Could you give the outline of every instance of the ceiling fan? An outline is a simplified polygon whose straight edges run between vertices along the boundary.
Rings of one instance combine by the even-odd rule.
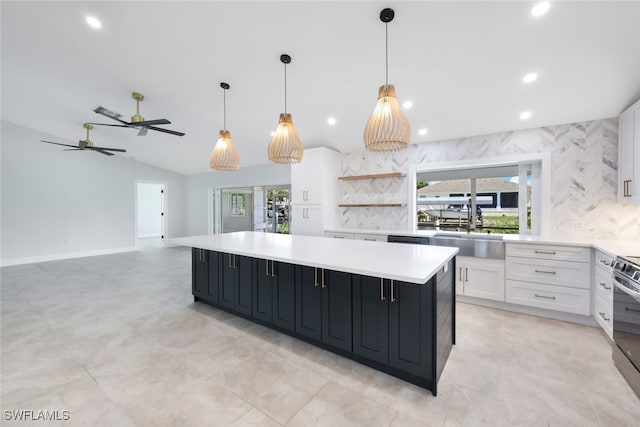
[[[63,151],[75,151],[90,150],[95,151],[104,155],[110,156],[115,155],[110,151],[119,152],[126,152],[126,150],[122,149],[115,148],[99,147],[94,146],[93,142],[89,138],[89,131],[94,128],[90,123],[86,123],[82,126],[87,130],[87,135],[85,140],[80,140],[78,146],[71,145],[54,142],[49,141],[41,140],[41,142],[69,147],[73,147],[70,149],[66,149]]]
[[[131,117],[131,122],[127,122],[121,119],[122,116],[118,113],[112,111],[100,106],[95,109],[94,112],[110,118],[120,123],[121,124],[89,123],[95,125],[118,127],[126,127],[139,129],[138,136],[145,136],[148,130],[153,130],[179,136],[184,136],[186,133],[158,127],[155,125],[162,125],[172,123],[166,119],[145,120],[140,114],[139,108],[140,102],[144,100],[144,95],[137,92],[133,92],[132,95],[136,102],[136,114]]]

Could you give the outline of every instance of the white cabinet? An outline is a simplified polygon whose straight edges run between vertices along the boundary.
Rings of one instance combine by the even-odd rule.
[[[456,256],[456,293],[462,295],[501,301],[505,301],[505,263],[501,260],[488,259],[471,257]]]
[[[590,270],[591,252],[590,248],[555,245],[545,245],[509,243],[506,248],[506,302],[583,315],[589,315],[591,311],[591,274]]]
[[[595,260],[593,270],[594,284],[593,282],[594,308],[593,312],[596,320],[608,336],[612,339],[613,329],[612,331],[613,315],[613,279],[612,275],[613,269],[613,264],[615,258],[601,251],[595,250]]]
[[[384,235],[368,234],[361,234],[358,233],[354,234],[354,239],[359,240],[370,241],[383,242],[387,242],[388,240],[388,236]]]
[[[315,235],[322,236],[324,229],[334,227],[337,215],[337,177],[340,173],[341,165],[341,157],[339,153],[324,147],[306,149],[301,163],[291,165],[291,192],[292,196],[291,205],[291,234]]]
[[[622,203],[640,203],[640,100],[619,115],[618,156],[618,200]]]
[[[323,236],[322,206],[318,205],[299,205],[297,206],[292,206],[291,210],[292,222],[291,220],[292,234],[312,236]],[[295,233],[293,226],[294,221],[295,223]]]

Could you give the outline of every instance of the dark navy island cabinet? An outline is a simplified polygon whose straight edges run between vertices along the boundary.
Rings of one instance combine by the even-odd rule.
[[[436,394],[438,381],[455,340],[455,300],[454,283],[455,259],[451,260],[424,285],[248,257],[193,248],[192,253],[192,292],[196,301],[201,301],[270,327],[428,389]]]

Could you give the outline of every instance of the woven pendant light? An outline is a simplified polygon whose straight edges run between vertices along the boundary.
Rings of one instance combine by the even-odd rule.
[[[233,144],[230,133],[226,128],[226,91],[230,88],[229,84],[223,82],[219,84],[224,91],[224,129],[219,131],[219,135],[218,140],[210,155],[210,168],[221,171],[231,171],[238,170],[240,166],[240,158]]]
[[[285,87],[285,112],[280,114],[278,127],[268,146],[268,153],[270,161],[281,164],[285,164],[298,163],[302,161],[304,148],[296,131],[293,125],[291,114],[287,113],[286,92],[286,65],[291,62],[291,56],[284,54],[279,58],[284,65]]]
[[[403,112],[396,97],[394,85],[388,84],[388,35],[387,24],[394,19],[394,10],[387,8],[381,11],[380,16],[380,20],[385,23],[385,37],[386,43],[385,47],[386,79],[385,84],[379,88],[377,103],[365,127],[364,134],[364,140],[365,146],[368,151],[386,152],[402,150],[407,148],[411,137],[410,124]]]

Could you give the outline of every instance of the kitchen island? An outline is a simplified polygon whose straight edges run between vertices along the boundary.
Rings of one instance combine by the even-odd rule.
[[[455,306],[454,277],[456,248],[359,241],[340,241],[330,238],[249,232],[197,236],[173,239],[169,243],[192,247],[192,291],[194,299],[251,320],[402,379],[437,393],[437,383],[455,339]]]

